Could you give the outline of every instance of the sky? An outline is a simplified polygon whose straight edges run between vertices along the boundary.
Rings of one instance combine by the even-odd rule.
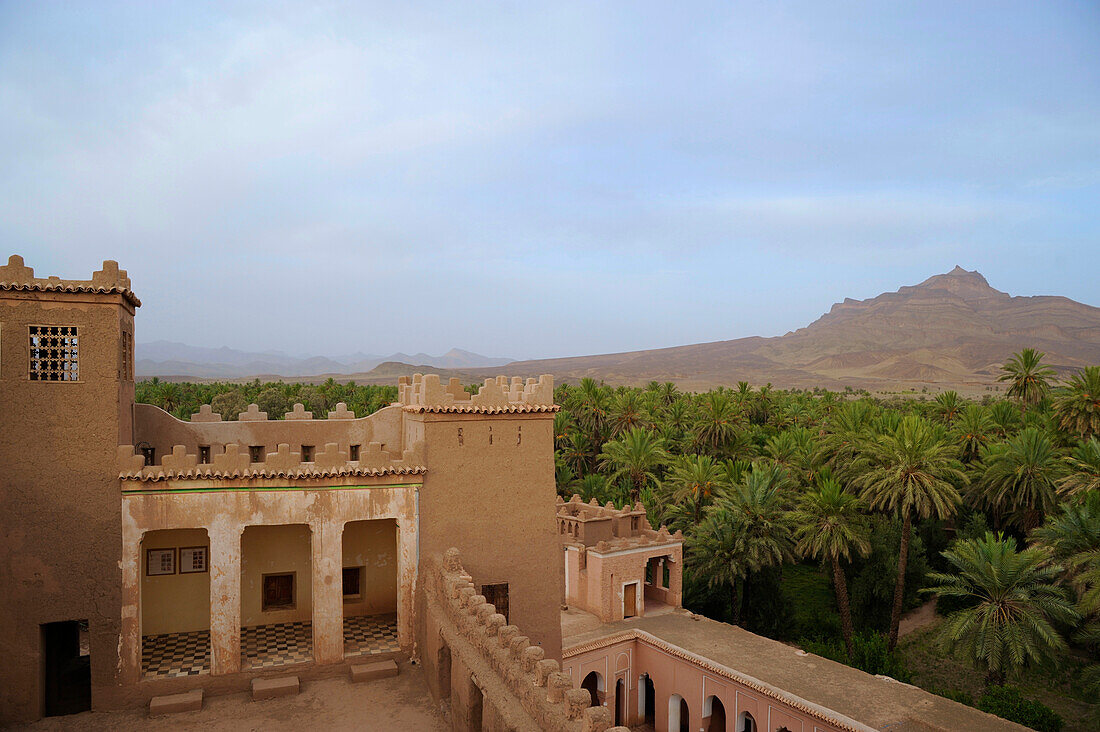
[[[807,325],[844,297],[868,298],[961,265],[1013,295],[1057,294],[1100,306],[1100,4],[1093,2],[686,2],[34,3],[0,1],[0,250],[21,254],[38,275],[84,279],[107,258],[127,269],[140,299],[136,339],[317,355],[468,350],[512,359],[580,355],[783,333]]]

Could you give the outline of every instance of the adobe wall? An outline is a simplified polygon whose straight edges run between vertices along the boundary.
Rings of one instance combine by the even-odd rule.
[[[88,619],[93,709],[105,706],[117,682],[120,589],[120,512],[115,451],[120,439],[129,440],[132,395],[132,352],[121,348],[122,332],[132,333],[135,299],[128,292],[129,280],[108,264],[85,285],[66,285],[36,278],[15,258],[0,270],[0,464],[4,472],[0,485],[0,500],[4,513],[4,529],[0,541],[0,668],[0,723],[33,720],[43,712],[40,623]],[[67,382],[29,380],[29,325],[78,326],[80,381]]]
[[[534,642],[542,646],[548,658],[560,658],[561,643],[560,614],[562,575],[561,551],[554,516],[553,413],[479,414],[447,413],[405,414],[412,435],[423,434],[426,473],[420,499],[422,554],[439,554],[455,544],[463,546],[467,567],[482,584],[509,583],[509,622],[522,626]]]
[[[422,648],[422,657],[433,696],[448,701],[453,730],[492,730],[564,732],[602,732],[611,728],[611,719],[606,709],[588,707],[588,692],[570,690],[569,678],[560,673],[558,661],[546,657],[545,651],[514,625],[506,624],[505,618],[475,590],[475,584],[460,562],[458,550],[451,548],[441,557],[435,555],[423,557],[423,583],[425,639]]]
[[[155,448],[158,461],[176,445],[184,445],[188,453],[197,455],[200,444],[210,446],[212,455],[222,452],[226,444],[236,443],[243,446],[262,445],[266,452],[274,452],[278,444],[285,443],[298,452],[302,445],[312,445],[319,451],[326,443],[337,443],[341,451],[347,452],[350,445],[360,445],[364,452],[370,442],[380,442],[383,450],[400,452],[401,436],[401,411],[399,407],[386,407],[370,415],[353,418],[341,417],[306,419],[274,419],[285,415],[268,415],[258,411],[244,421],[182,421],[153,405],[137,404],[135,408],[135,423],[133,444],[144,443]],[[217,414],[204,411],[193,416],[195,420],[217,418]],[[258,419],[260,414],[272,419]]]
[[[677,732],[669,728],[670,699],[676,694],[688,703],[690,729],[706,729],[717,698],[725,712],[727,729],[743,729],[738,722],[743,712],[751,714],[760,731],[786,727],[793,732],[871,732],[871,728],[847,718],[830,721],[825,710],[815,716],[786,703],[781,696],[768,694],[765,686],[747,684],[704,659],[696,659],[684,651],[642,631],[631,631],[592,645],[597,647],[568,649],[561,669],[570,679],[573,688],[579,688],[586,675],[593,671],[600,675],[605,692],[603,701],[607,709],[614,710],[617,703],[622,703],[628,725],[644,723],[644,701],[641,697],[640,676],[647,673],[654,685],[655,732]],[[620,702],[615,696],[615,688],[621,688],[626,697]],[[617,681],[623,681],[622,687],[615,686]]]

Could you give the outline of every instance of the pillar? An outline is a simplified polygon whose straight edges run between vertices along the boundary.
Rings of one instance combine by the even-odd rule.
[[[124,684],[134,684],[140,681],[142,672],[141,663],[141,643],[142,639],[141,622],[140,591],[141,574],[143,564],[141,554],[142,532],[124,522],[122,558],[122,579],[120,645],[120,681]]]
[[[241,595],[241,536],[244,527],[224,514],[216,517],[208,529],[210,544],[210,621],[212,674],[217,675],[237,673],[240,669]]]
[[[314,661],[319,664],[342,662],[344,653],[343,640],[342,537],[344,524],[342,520],[330,519],[311,523],[312,582],[313,594],[312,620]]]
[[[403,516],[397,518],[398,538],[398,568],[397,627],[398,642],[401,648],[410,651],[413,647],[415,635],[414,614],[414,601],[418,570],[418,545],[417,518],[414,507],[410,507]],[[407,500],[413,501],[413,491],[406,491]]]

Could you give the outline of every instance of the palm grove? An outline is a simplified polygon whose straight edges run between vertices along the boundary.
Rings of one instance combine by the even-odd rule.
[[[1100,656],[1100,366],[1085,368],[1060,381],[1036,351],[1025,348],[1001,368],[1008,398],[969,401],[948,390],[930,400],[909,398],[875,399],[865,394],[751,388],[747,383],[694,395],[654,381],[644,388],[610,387],[589,379],[555,390],[562,411],[555,416],[556,478],[559,494],[621,505],[641,499],[653,519],[684,533],[686,546],[685,606],[769,636],[809,643],[840,643],[840,659],[859,665],[860,641],[896,646],[902,613],[935,595],[946,618],[938,633],[944,649],[960,655],[994,685],[1035,666],[1055,666],[1068,651]],[[171,384],[153,381],[139,384],[138,397],[182,416],[209,402],[229,420],[253,400],[271,414],[283,414],[297,400],[321,416],[342,400],[361,415],[395,399],[392,388],[337,384]],[[783,589],[808,574],[827,579],[835,610],[807,617],[801,597]],[[1084,682],[1100,692],[1100,665],[1093,665]]]

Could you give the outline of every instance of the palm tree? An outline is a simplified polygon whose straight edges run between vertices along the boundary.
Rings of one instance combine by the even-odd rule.
[[[1060,428],[1083,438],[1100,434],[1100,366],[1088,366],[1074,374],[1065,383],[1064,388],[1055,399],[1054,408]]]
[[[1094,491],[1086,495],[1080,504],[1062,503],[1059,511],[1048,516],[1043,524],[1032,531],[1030,537],[1034,544],[1046,548],[1054,560],[1067,567],[1067,573],[1072,576],[1077,569],[1074,557],[1084,553],[1100,551],[1100,492]]]
[[[1014,408],[1009,401],[1000,400],[993,403],[990,408],[990,416],[995,426],[995,431],[999,437],[1004,438],[1010,433],[1018,429],[1020,421],[1020,415],[1018,410]]]
[[[584,475],[590,472],[592,468],[594,451],[595,446],[583,432],[577,430],[566,433],[565,443],[561,449],[561,455],[563,460],[572,470],[576,475]]]
[[[804,495],[791,518],[796,525],[797,551],[804,556],[819,557],[831,563],[836,599],[841,618],[842,630],[849,657],[853,656],[852,623],[845,575],[841,567],[841,559],[850,560],[853,551],[865,556],[870,552],[869,529],[860,511],[860,500],[855,496],[845,492],[837,481],[825,478],[819,488]]]
[[[612,470],[607,482],[614,483],[624,477],[628,479],[631,487],[630,494],[632,502],[637,501],[641,490],[646,485],[659,483],[657,469],[668,461],[669,456],[665,449],[663,440],[645,429],[635,428],[624,434],[618,439],[607,442],[598,457],[603,468]]]
[[[1057,485],[1065,470],[1049,437],[1037,428],[1027,427],[1003,444],[986,449],[983,458],[985,469],[972,492],[979,502],[994,513],[999,525],[1009,522],[1028,531],[1041,523],[1043,515],[1053,509],[1057,502]]]
[[[997,381],[1009,382],[1008,396],[1020,400],[1021,408],[1036,405],[1050,390],[1049,380],[1056,374],[1053,369],[1041,362],[1045,354],[1030,348],[1025,348],[1010,358],[1001,368],[1002,374]]]
[[[937,395],[935,399],[935,410],[942,420],[949,425],[953,423],[958,416],[963,405],[956,391],[948,390]]]
[[[663,486],[668,492],[673,503],[684,507],[691,519],[690,527],[699,522],[703,510],[710,502],[713,494],[721,482],[721,468],[710,456],[702,455],[682,456],[674,462]]]
[[[863,497],[872,509],[892,512],[900,516],[902,523],[897,577],[893,602],[889,640],[890,651],[896,646],[905,586],[905,571],[907,563],[913,517],[946,519],[954,515],[960,496],[955,484],[965,484],[968,479],[953,456],[954,449],[941,428],[937,429],[919,416],[906,416],[900,423],[897,429],[869,442],[855,469],[858,477],[855,482],[862,490]]]
[[[1059,488],[1064,496],[1073,497],[1084,495],[1092,491],[1100,490],[1100,440],[1093,436],[1086,442],[1079,444],[1066,459],[1066,467],[1069,472],[1059,482]]]
[[[712,585],[729,582],[731,589],[732,612],[735,624],[740,621],[741,583],[752,573],[795,560],[795,542],[792,523],[785,493],[786,481],[785,473],[779,466],[756,464],[740,483],[724,488],[705,512],[704,520],[689,539],[689,547],[696,572],[702,573]],[[719,579],[709,576],[710,571],[717,571]]]
[[[724,392],[712,391],[704,395],[696,428],[696,438],[699,445],[715,458],[724,455],[726,447],[735,439],[739,417],[732,402]]]
[[[989,438],[995,427],[987,409],[979,404],[969,404],[963,409],[953,427],[953,431],[956,436],[956,443],[959,447],[959,459],[965,464],[970,464],[980,458],[982,448],[988,443]]]
[[[646,426],[647,421],[643,414],[641,392],[634,390],[629,390],[616,395],[612,402],[610,419],[612,430],[612,434],[616,436],[633,429]]]
[[[972,603],[950,615],[940,630],[939,641],[942,647],[962,653],[978,670],[986,672],[986,684],[999,684],[1028,665],[1049,663],[1068,647],[1052,623],[1072,623],[1080,617],[1057,582],[1061,568],[1049,562],[1047,552],[1035,548],[1018,550],[1014,539],[987,532],[983,539],[961,540],[942,554],[954,568],[956,573],[933,573],[928,576],[934,585],[923,591]]]

